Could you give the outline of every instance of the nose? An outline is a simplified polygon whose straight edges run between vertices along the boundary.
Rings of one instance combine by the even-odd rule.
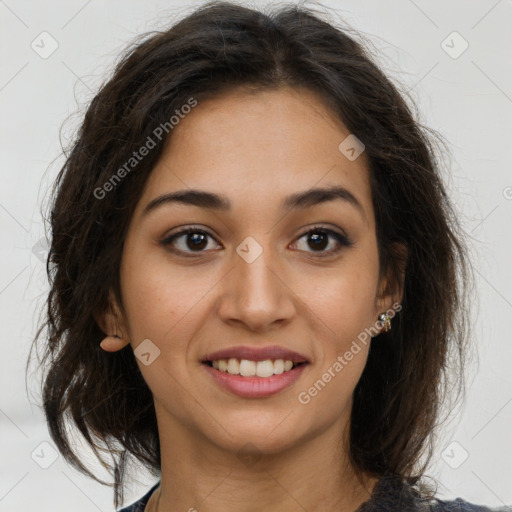
[[[217,313],[224,322],[235,325],[241,325],[252,331],[267,331],[290,322],[296,313],[295,300],[292,284],[277,264],[274,256],[264,257],[271,252],[264,250],[257,259],[249,263],[236,254],[235,266],[222,281],[222,291],[217,306]]]

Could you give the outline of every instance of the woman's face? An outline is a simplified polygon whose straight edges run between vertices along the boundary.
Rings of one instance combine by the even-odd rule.
[[[364,329],[375,325],[379,314],[390,308],[397,297],[379,295],[386,283],[380,282],[374,214],[364,152],[359,157],[342,144],[349,133],[313,92],[283,88],[250,94],[240,89],[200,103],[175,126],[161,159],[152,172],[128,229],[121,266],[121,287],[125,314],[122,326],[136,352],[138,365],[154,397],[160,428],[170,432],[183,431],[234,452],[251,442],[262,453],[274,453],[316,436],[330,428],[340,432],[349,424],[352,394],[366,363],[369,345],[356,341]],[[243,373],[276,371],[274,376],[233,376],[240,368],[232,361],[226,374],[204,362],[213,352],[227,349],[224,359],[242,359]],[[171,201],[167,195],[193,190],[221,197],[228,207],[219,207],[219,200]],[[301,355],[294,358],[307,362],[290,371],[283,371],[284,362],[257,364],[259,360],[294,360],[291,354],[259,350],[275,346]],[[336,187],[346,190],[323,201],[322,194],[310,195],[314,190]],[[292,197],[305,194],[305,199],[294,201]],[[246,346],[253,352],[235,351]],[[192,234],[178,234],[189,227]]]

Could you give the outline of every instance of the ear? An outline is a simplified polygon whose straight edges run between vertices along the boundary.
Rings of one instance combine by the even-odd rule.
[[[403,296],[405,280],[405,272],[408,256],[408,250],[406,245],[402,243],[394,242],[391,248],[391,254],[394,261],[395,265],[390,264],[384,275],[379,283],[379,289],[376,301],[377,311],[382,312],[392,308],[393,304],[400,304],[402,300]]]
[[[114,352],[120,350],[130,343],[128,333],[125,324],[124,318],[118,305],[112,290],[109,294],[109,299],[107,308],[103,311],[95,313],[94,317],[98,325],[106,336],[100,344],[101,348],[108,352]]]

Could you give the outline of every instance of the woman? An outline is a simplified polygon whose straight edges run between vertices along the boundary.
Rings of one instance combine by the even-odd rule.
[[[468,285],[471,273],[463,238],[441,180],[431,137],[413,118],[403,98],[356,41],[312,11],[292,6],[266,14],[223,1],[204,5],[165,32],[155,33],[129,50],[90,105],[73,148],[57,180],[51,215],[52,238],[48,267],[52,287],[49,295],[43,402],[52,438],[68,462],[99,481],[80,461],[65,430],[67,413],[115,479],[115,508],[122,504],[124,472],[129,455],[145,465],[160,480],[145,496],[123,511],[236,510],[298,511],[441,510],[490,510],[461,500],[437,501],[422,479],[432,452],[434,434],[447,387],[446,359],[454,352],[462,369],[468,337]],[[99,450],[112,458],[111,466]]]

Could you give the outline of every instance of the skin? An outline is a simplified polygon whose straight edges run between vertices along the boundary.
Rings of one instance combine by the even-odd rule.
[[[141,371],[154,396],[162,454],[162,481],[145,510],[162,512],[187,511],[352,511],[369,498],[377,479],[367,478],[363,487],[356,479],[348,460],[348,432],[353,392],[365,366],[369,343],[305,406],[298,401],[298,393],[306,391],[346,352],[362,330],[375,325],[379,315],[401,299],[400,291],[390,279],[380,276],[373,204],[365,154],[350,162],[337,148],[350,133],[320,98],[310,91],[285,87],[253,94],[239,88],[214,99],[202,101],[176,126],[161,158],[149,178],[127,233],[121,266],[122,306],[114,303],[115,314],[107,313],[99,320],[106,334],[120,333],[121,339],[107,337],[101,345],[106,351],[116,351],[131,343],[133,350],[146,338],[159,348],[161,354],[147,367],[137,359]],[[295,384],[269,398],[243,398],[219,388],[200,362],[208,352],[237,345],[266,346],[276,344],[306,355],[311,362]],[[226,195],[233,204],[230,213],[183,204],[166,204],[143,216],[144,207],[157,196],[190,187]],[[292,193],[332,185],[345,186],[362,204],[362,212],[348,202],[337,200],[287,212],[279,210],[282,199]],[[163,239],[191,225],[211,233],[199,250],[187,234],[174,241],[174,247],[196,257],[179,256],[160,243]],[[343,247],[332,237],[319,249],[305,233],[316,224],[346,234],[354,244]],[[255,239],[264,252],[249,264],[235,250],[248,235]],[[249,442],[258,458],[252,462],[242,461],[236,453]],[[325,258],[318,256],[338,247],[340,251]]]

